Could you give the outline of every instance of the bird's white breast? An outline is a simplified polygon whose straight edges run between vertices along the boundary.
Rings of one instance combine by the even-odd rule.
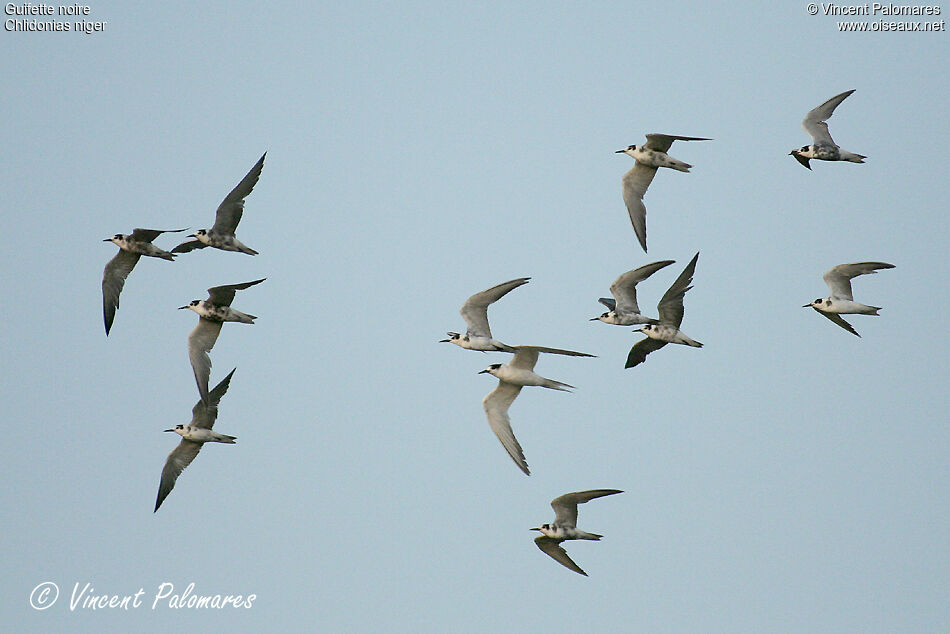
[[[517,385],[528,386],[537,386],[543,384],[544,379],[532,371],[520,368],[513,368],[507,365],[503,365],[493,373],[496,377],[503,381]]]

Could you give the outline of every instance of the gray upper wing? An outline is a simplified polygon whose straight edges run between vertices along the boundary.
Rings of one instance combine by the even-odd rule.
[[[647,252],[646,239],[646,209],[642,199],[656,173],[657,168],[644,165],[638,162],[633,168],[626,172],[622,179],[622,195],[635,233],[642,248]]]
[[[880,269],[894,268],[894,265],[881,262],[861,262],[859,263],[842,264],[831,268],[823,275],[823,279],[829,287],[832,298],[853,300],[852,288],[850,280],[854,277],[867,274],[873,274]]]
[[[259,179],[266,155],[266,151],[259,160],[251,169],[238,185],[227,195],[217,209],[215,222],[212,229],[215,233],[234,234],[236,228],[242,217],[245,197],[250,194]]]
[[[502,297],[512,290],[528,282],[531,278],[525,277],[504,282],[486,290],[475,294],[468,298],[461,308],[460,313],[466,323],[468,336],[492,338],[487,315],[487,307]]]
[[[196,249],[202,249],[207,247],[207,245],[197,240],[190,240],[192,241],[187,241],[180,244],[171,249],[171,253],[186,253]]]
[[[223,322],[209,320],[199,317],[198,323],[188,336],[188,352],[201,399],[205,401],[209,400],[208,385],[212,363],[208,353],[213,347],[220,332]]]
[[[207,402],[201,400],[193,407],[192,412],[193,416],[190,424],[195,427],[207,429],[212,428],[217,416],[217,407],[221,399],[228,389],[231,378],[235,372],[234,368],[219,384],[212,389],[208,395]]]
[[[646,134],[647,142],[644,147],[651,150],[663,152],[667,152],[675,140],[690,141],[697,141],[712,140],[707,138],[693,137],[661,134],[657,133]]]
[[[537,360],[537,353],[545,353],[579,357],[595,357],[595,355],[576,351],[538,346],[515,346],[516,358],[509,363],[514,367],[522,367],[532,370]],[[526,351],[519,359],[517,353],[521,350]],[[535,353],[532,361],[530,356],[527,351],[532,351]],[[530,367],[526,364],[530,361]]]
[[[515,399],[521,391],[521,386],[499,381],[498,386],[483,399],[483,408],[491,428],[514,462],[527,475],[531,475],[525,459],[523,451],[512,431],[508,414],[508,410]]]
[[[616,310],[620,313],[641,313],[637,301],[636,286],[639,282],[643,281],[659,270],[674,263],[671,259],[648,264],[622,274],[611,284],[610,291],[616,301]]]
[[[237,290],[243,290],[267,280],[263,278],[258,280],[243,283],[213,287],[208,289],[209,297],[210,302],[218,306],[229,306],[233,300]]]
[[[154,511],[158,510],[164,500],[171,492],[179,475],[194,459],[200,451],[202,444],[190,441],[183,438],[179,444],[168,456],[164,467],[162,471],[160,483]]]
[[[840,326],[856,337],[860,337],[857,330],[856,331],[852,325],[845,321],[843,317],[837,313],[826,313],[815,308],[815,312]]]
[[[809,134],[813,139],[814,145],[829,145],[837,147],[830,134],[826,120],[831,117],[836,107],[846,98],[854,92],[854,90],[849,90],[833,97],[815,108],[808,113],[802,122],[802,126]]]
[[[819,313],[834,323],[860,338],[859,333],[854,329],[852,325],[836,313],[828,313],[816,310]]]
[[[649,354],[665,346],[667,342],[647,337],[640,341],[632,347],[628,354],[625,364],[626,370],[644,362]]]
[[[130,252],[120,249],[118,253],[107,263],[104,269],[102,284],[103,306],[104,321],[106,334],[108,335],[114,321],[115,313],[119,305],[119,297],[128,276],[140,258],[140,254]]]
[[[187,229],[171,230],[160,230],[137,228],[132,231],[131,236],[133,240],[141,242],[150,242],[163,233],[168,232],[181,232]]]
[[[562,540],[557,540],[543,535],[535,538],[535,542],[539,549],[567,568],[584,576],[588,576],[568,555],[564,549],[559,545]]]
[[[659,321],[674,325],[678,328],[681,324],[684,312],[683,301],[686,292],[690,289],[699,253],[697,253],[670,287],[663,296],[658,304]]]
[[[561,526],[565,526],[576,527],[577,517],[577,505],[588,502],[589,500],[613,494],[621,493],[624,491],[609,489],[599,489],[568,493],[553,499],[551,505],[555,512],[556,516],[555,523]]]
[[[537,362],[539,354],[539,348],[531,346],[516,346],[513,358],[507,364],[513,368],[517,368],[529,370],[533,370]]]

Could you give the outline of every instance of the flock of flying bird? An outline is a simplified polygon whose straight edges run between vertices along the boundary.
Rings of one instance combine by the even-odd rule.
[[[516,278],[470,296],[459,310],[467,326],[465,334],[449,332],[447,341],[468,350],[512,353],[513,357],[505,364],[494,363],[481,372],[498,378],[498,386],[483,399],[483,408],[489,425],[513,461],[524,474],[531,475],[522,448],[513,433],[508,411],[523,387],[536,386],[567,392],[573,386],[538,375],[534,370],[541,353],[588,357],[594,355],[568,350],[535,346],[511,346],[493,338],[487,315],[488,307],[511,291],[527,283],[530,278]],[[684,314],[684,298],[692,283],[698,256],[697,252],[657,304],[658,319],[642,315],[637,300],[637,285],[665,267],[674,264],[673,260],[657,261],[623,273],[610,286],[612,298],[599,298],[608,310],[592,320],[619,326],[641,325],[638,330],[647,336],[630,348],[624,368],[631,368],[643,363],[649,354],[671,343],[699,348],[703,346],[680,330]],[[704,141],[712,139],[661,134],[648,134],[644,145],[632,145],[616,152],[630,155],[637,163],[622,177],[622,194],[634,231],[643,250],[647,252],[645,194],[660,166],[687,173],[692,165],[670,157],[667,152],[675,141]],[[560,545],[564,540],[598,540],[603,536],[576,529],[577,505],[599,497],[621,493],[615,489],[596,489],[565,494],[554,499],[555,522],[531,529],[542,532],[534,541],[541,550],[572,571],[587,576]],[[852,278],[894,266],[883,262],[862,262],[833,266],[823,277],[831,292],[830,297],[817,299],[806,305],[858,337],[856,330],[842,318],[842,314],[877,315],[880,308],[854,302],[851,286]],[[833,141],[826,122],[840,103],[851,94],[853,89],[833,97],[809,112],[801,124],[814,140],[812,144],[789,153],[810,170],[809,160],[864,162],[865,156],[841,150]]]
[[[193,310],[199,317],[197,325],[188,336],[188,352],[200,398],[192,410],[192,418],[189,424],[179,424],[165,431],[181,435],[181,442],[168,456],[162,472],[154,512],[158,509],[172,490],[179,475],[196,457],[205,442],[235,444],[236,437],[213,431],[219,402],[228,389],[234,369],[209,392],[211,361],[209,353],[217,340],[224,321],[252,324],[257,317],[231,308],[236,292],[261,283],[264,279],[210,288],[208,300],[194,300],[179,309]],[[105,240],[113,242],[120,250],[105,266],[102,283],[104,323],[107,337],[111,330],[119,304],[119,297],[128,276],[142,255],[173,261],[176,255],[207,247],[253,255],[259,254],[240,242],[234,234],[243,214],[244,201],[259,180],[266,153],[218,206],[214,223],[210,230],[201,229],[190,235],[195,239],[181,243],[169,252],[152,245],[152,240],[166,232],[174,233],[186,230],[158,230],[137,228],[129,235],[118,234]]]
[[[472,295],[459,310],[467,326],[465,334],[450,332],[447,341],[469,350],[513,353],[509,363],[493,364],[481,372],[497,377],[499,385],[482,400],[488,423],[520,471],[531,475],[522,448],[512,431],[508,410],[524,386],[538,386],[566,392],[574,386],[543,377],[533,371],[541,353],[591,358],[587,353],[549,347],[505,344],[493,338],[487,316],[488,307],[511,291],[529,282],[529,278],[517,278]],[[208,300],[194,300],[182,308],[198,313],[198,324],[188,337],[188,352],[201,399],[193,408],[191,422],[164,431],[178,433],[183,439],[169,455],[162,471],[155,512],[171,491],[180,473],[192,462],[205,442],[234,443],[236,438],[213,431],[218,404],[228,389],[234,370],[212,389],[208,390],[211,366],[210,353],[225,321],[252,324],[256,317],[230,308],[236,292],[265,281],[259,280],[210,288]],[[141,229],[107,238],[121,250],[105,267],[102,284],[104,321],[107,336],[112,327],[124,282],[142,255],[171,260],[178,254],[209,247],[252,255],[259,253],[238,241],[234,233],[243,214],[244,200],[260,178],[266,153],[219,205],[212,229],[197,231],[169,252],[151,244],[161,233],[186,231]],[[621,274],[610,286],[611,298],[598,299],[609,310],[591,320],[619,326],[640,325],[645,338],[631,347],[624,368],[631,368],[643,363],[649,354],[670,343],[703,347],[680,330],[684,313],[683,298],[691,286],[699,253],[695,254],[657,304],[658,319],[642,315],[637,300],[636,286],[675,261],[662,259]],[[631,145],[617,152],[632,156],[637,163],[622,177],[622,195],[635,233],[643,251],[647,252],[645,194],[660,166],[687,173],[692,166],[666,154],[675,141],[703,141],[711,139],[650,133],[644,146]],[[602,536],[576,529],[578,503],[623,492],[612,488],[567,493],[552,500],[555,521],[533,529],[542,534],[534,540],[540,549],[570,570],[587,575],[569,556],[560,544],[568,539],[599,540]],[[850,279],[894,266],[880,261],[836,265],[823,275],[831,296],[805,304],[846,330],[860,336],[841,314],[877,315],[880,308],[854,302]],[[842,150],[832,139],[826,121],[853,90],[838,94],[809,112],[801,124],[814,142],[789,153],[809,170],[809,160],[864,162],[865,156]]]

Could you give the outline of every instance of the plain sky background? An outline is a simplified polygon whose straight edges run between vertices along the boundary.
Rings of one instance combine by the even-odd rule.
[[[687,632],[946,632],[950,624],[950,486],[948,412],[948,33],[838,33],[835,17],[809,15],[804,1],[777,3],[408,3],[95,2],[87,19],[108,21],[102,33],[0,33],[2,144],[3,444],[0,620],[4,631]],[[505,342],[572,348],[599,358],[541,357],[538,373],[579,387],[573,394],[526,388],[509,413],[534,475],[521,475],[489,429],[480,401],[498,382],[476,372],[507,358],[436,343],[464,325],[457,311],[468,295],[521,275],[533,278],[491,308],[494,335]],[[157,513],[152,512],[162,464],[179,439],[161,430],[189,420],[197,394],[185,347],[196,316],[179,308],[215,285],[268,278],[237,296],[235,308],[260,316],[256,325],[226,324],[212,354],[212,384],[237,367],[214,429],[239,437],[237,445],[207,445]],[[211,225],[217,204],[266,150],[267,159],[237,234],[259,257],[205,249],[168,262],[143,257],[128,279],[110,338],[103,335],[101,269],[117,250],[102,239],[138,227],[196,230]],[[677,260],[638,289],[646,314],[697,250],[701,252],[682,328],[706,347],[668,346],[631,371],[622,366],[638,332],[590,321],[617,274],[658,259]],[[712,137],[714,142],[674,144],[670,155],[696,165],[689,175],[663,169],[646,195],[650,253],[640,250],[621,199],[619,181],[633,159],[613,153],[653,132]],[[581,507],[579,526],[606,538],[565,545],[590,578],[570,573],[535,548],[529,528],[553,520],[552,497],[593,487],[626,491]],[[801,305],[828,293],[820,276],[834,264],[869,260],[892,262],[897,268],[855,280],[856,300],[884,307],[880,317],[853,316],[860,340]],[[865,165],[816,162],[810,173],[787,154],[810,140],[799,124],[807,110],[852,87],[830,124],[841,147],[870,156]],[[200,595],[257,594],[250,610],[149,609],[158,586],[167,582]],[[69,594],[89,582],[97,594],[145,594],[138,610],[69,610]],[[60,586],[60,600],[44,612],[29,607],[32,588],[48,580]],[[155,243],[168,250],[180,236],[163,234]]]

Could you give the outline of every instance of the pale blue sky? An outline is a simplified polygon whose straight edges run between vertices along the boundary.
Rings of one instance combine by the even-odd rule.
[[[806,3],[514,3],[510,5],[338,3],[306,7],[253,3],[98,3],[88,17],[109,22],[101,34],[0,32],[4,294],[4,539],[0,615],[4,631],[197,631],[496,632],[945,632],[950,618],[948,374],[946,32],[841,34],[831,17],[807,15]],[[598,359],[542,357],[539,373],[578,386],[575,394],[525,389],[509,413],[534,475],[522,476],[491,433],[479,403],[497,382],[476,372],[506,358],[435,343],[463,325],[457,309],[470,294],[521,275],[533,280],[491,308],[493,332],[502,341],[582,349]],[[239,443],[206,447],[156,515],[152,512],[161,466],[177,439],[160,431],[188,419],[197,395],[184,344],[196,316],[177,309],[213,286],[262,278],[267,282],[239,294],[233,306],[260,317],[254,326],[227,324],[213,352],[212,383],[237,368],[215,427]],[[101,240],[136,227],[199,229],[210,225],[216,205],[266,150],[267,161],[237,234],[259,257],[205,250],[168,262],[144,258],[129,277],[110,338],[102,332],[101,270],[117,249]],[[682,328],[706,347],[669,346],[632,371],[621,366],[638,333],[590,321],[617,274],[660,258],[678,260],[639,288],[646,313],[696,251],[701,252]],[[664,170],[647,193],[650,254],[639,249],[620,196],[620,179],[633,160],[613,152],[654,132],[713,137],[715,142],[675,144],[670,154],[696,166],[689,175]],[[562,492],[615,487],[627,492],[582,506],[579,526],[606,538],[566,546],[590,577],[575,575],[537,551],[528,528],[554,519],[548,502]],[[856,299],[884,307],[880,317],[853,317],[859,340],[800,305],[827,293],[820,275],[835,263],[889,261],[897,268],[855,281]],[[870,156],[866,165],[818,163],[810,173],[786,154],[809,141],[799,123],[809,108],[854,87],[830,123],[841,147]],[[149,609],[163,581],[204,594],[257,594],[252,609],[212,611]],[[69,593],[88,581],[99,594],[146,594],[136,611],[69,611]],[[45,580],[59,584],[61,598],[45,612],[30,609],[30,591]]]

